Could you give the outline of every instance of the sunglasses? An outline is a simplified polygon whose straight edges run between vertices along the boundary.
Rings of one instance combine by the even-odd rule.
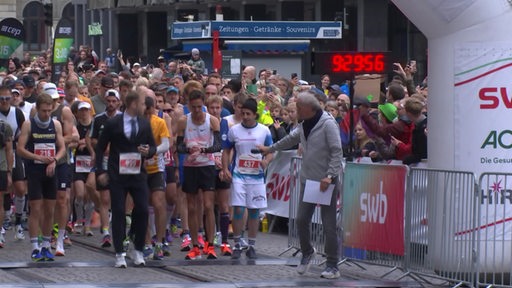
[[[0,96],[0,101],[10,101],[11,100],[11,96]]]
[[[166,113],[174,112],[173,111],[173,109],[163,109],[162,111]]]

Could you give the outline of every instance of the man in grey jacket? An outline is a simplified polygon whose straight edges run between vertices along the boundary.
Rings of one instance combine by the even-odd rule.
[[[342,161],[343,155],[339,128],[334,118],[322,110],[319,102],[311,92],[301,92],[297,98],[297,112],[299,120],[303,120],[296,129],[283,139],[269,147],[257,146],[263,154],[286,149],[300,143],[302,148],[302,166],[300,175],[301,181],[300,199],[297,216],[298,232],[300,240],[301,250],[303,255],[298,270],[299,275],[308,271],[316,252],[310,241],[310,227],[316,204],[302,201],[306,179],[320,182],[319,190],[325,192],[330,184],[336,185],[329,204],[321,206],[321,214],[325,237],[325,250],[327,257],[326,268],[321,274],[323,278],[333,279],[341,277],[337,266],[338,260],[338,243],[336,229],[337,196],[341,189],[341,182],[339,176],[342,169]]]

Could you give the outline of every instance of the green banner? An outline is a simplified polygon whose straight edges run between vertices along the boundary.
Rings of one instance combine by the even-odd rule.
[[[74,28],[73,23],[70,19],[66,18],[61,18],[55,30],[53,48],[52,78],[52,82],[57,83],[60,76],[61,72],[65,70],[65,67],[67,63],[70,49],[73,44],[74,40]]]
[[[0,35],[0,59],[8,59],[23,42],[23,41],[13,38],[8,37],[3,35]]]
[[[53,63],[57,64],[58,63],[66,63],[68,58],[70,48],[75,40],[72,38],[58,38],[54,40],[54,52]]]

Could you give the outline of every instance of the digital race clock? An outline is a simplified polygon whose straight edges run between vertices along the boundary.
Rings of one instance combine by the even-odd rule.
[[[383,74],[388,73],[391,65],[388,58],[389,54],[388,52],[355,52],[350,51],[346,52],[312,52],[312,74],[322,74],[327,73],[334,74],[338,73],[355,74]]]

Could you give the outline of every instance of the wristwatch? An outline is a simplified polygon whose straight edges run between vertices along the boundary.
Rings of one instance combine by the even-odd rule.
[[[327,177],[330,181],[331,179],[331,183],[336,176],[331,175],[329,175],[331,174],[327,175]]]

